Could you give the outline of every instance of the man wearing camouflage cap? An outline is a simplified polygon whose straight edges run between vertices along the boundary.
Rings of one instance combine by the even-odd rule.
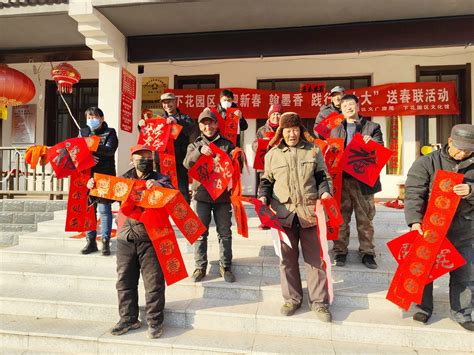
[[[437,150],[416,160],[408,173],[406,184],[405,213],[406,222],[411,228],[422,234],[422,228],[421,224],[426,208],[435,174],[437,170],[444,170],[464,174],[463,183],[454,186],[453,190],[461,199],[448,232],[447,237],[467,262],[464,266],[450,272],[449,293],[451,312],[451,318],[467,330],[473,331],[474,327],[471,316],[472,308],[472,291],[469,286],[473,281],[472,264],[474,232],[474,125],[468,124],[460,124],[453,127],[448,142],[441,150]],[[423,323],[427,323],[433,311],[433,282],[425,286],[421,304],[417,306],[418,310],[413,316],[414,320]]]

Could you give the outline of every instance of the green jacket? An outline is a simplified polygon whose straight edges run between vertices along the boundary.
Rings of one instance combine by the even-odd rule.
[[[311,143],[302,140],[296,147],[288,147],[283,141],[277,146],[271,149],[265,156],[265,170],[259,186],[258,197],[265,196],[276,213],[281,224],[285,227],[291,227],[295,215],[297,215],[302,228],[308,228],[316,225],[315,207],[317,199],[325,192],[332,193],[332,187],[326,165],[320,149]]]

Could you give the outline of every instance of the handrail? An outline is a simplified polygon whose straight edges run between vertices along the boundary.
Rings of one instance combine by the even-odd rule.
[[[62,199],[68,193],[64,188],[64,179],[57,179],[55,174],[50,165],[42,166],[39,164],[33,171],[24,160],[24,154],[27,148],[25,147],[13,147],[0,147],[0,163],[1,167],[0,192],[0,199],[4,197],[11,198],[17,195],[24,195],[47,196],[50,200],[57,199]]]

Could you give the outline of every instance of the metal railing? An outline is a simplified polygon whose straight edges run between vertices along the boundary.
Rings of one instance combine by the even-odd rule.
[[[0,199],[7,198],[12,198],[19,195],[44,196],[49,197],[50,200],[58,199],[62,199],[69,193],[63,186],[68,186],[63,179],[57,179],[55,174],[50,165],[42,166],[38,163],[36,169],[31,169],[29,165],[25,163],[24,159],[26,148],[8,147],[0,147],[0,164],[2,168],[0,187]]]

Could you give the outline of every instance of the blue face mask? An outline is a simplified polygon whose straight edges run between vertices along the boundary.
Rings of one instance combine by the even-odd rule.
[[[87,119],[87,126],[93,131],[95,131],[101,124],[101,120],[97,118],[93,118],[91,119]]]

